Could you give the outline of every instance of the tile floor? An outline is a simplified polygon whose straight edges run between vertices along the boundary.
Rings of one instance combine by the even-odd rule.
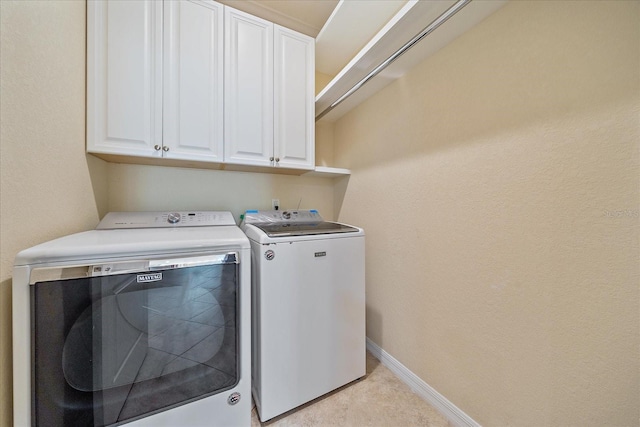
[[[364,427],[369,426],[392,427],[424,426],[435,427],[451,427],[446,418],[419,396],[413,392],[388,369],[369,353],[367,353],[367,375],[361,379],[265,423],[259,423],[255,407],[252,413],[252,427],[324,426],[343,426]]]

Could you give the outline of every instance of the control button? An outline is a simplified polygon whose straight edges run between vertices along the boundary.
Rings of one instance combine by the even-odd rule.
[[[168,216],[168,220],[167,218],[168,223],[173,224],[175,224],[179,222],[181,218],[180,213],[169,213]]]
[[[291,213],[287,211],[284,211],[282,214],[285,220],[286,219],[290,219],[291,217]]]

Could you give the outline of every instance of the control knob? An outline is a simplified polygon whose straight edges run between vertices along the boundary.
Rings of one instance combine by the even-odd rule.
[[[167,219],[168,223],[173,224],[180,222],[181,218],[181,217],[180,213],[169,213]]]

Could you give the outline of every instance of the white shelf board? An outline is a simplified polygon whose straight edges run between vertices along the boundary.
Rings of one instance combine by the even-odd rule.
[[[303,176],[312,177],[316,177],[333,178],[347,176],[351,175],[351,171],[349,169],[339,168],[320,166],[316,166],[315,170],[304,173]]]
[[[374,1],[358,0],[340,0],[330,16],[316,37],[316,70],[321,73],[333,76],[337,75],[344,67],[370,40],[377,32],[387,24],[405,4],[408,0],[378,0]],[[366,4],[366,15],[363,15],[363,8]]]
[[[429,24],[454,4],[456,0],[423,0],[417,1],[411,0],[398,12],[317,96],[315,104],[316,110],[316,118],[320,114],[401,47],[419,33]],[[320,120],[324,122],[334,122],[356,106],[381,89],[404,74],[410,69],[454,40],[506,4],[507,0],[485,0],[481,1],[472,1],[447,21],[400,57]],[[363,16],[366,16],[366,10],[362,10]]]

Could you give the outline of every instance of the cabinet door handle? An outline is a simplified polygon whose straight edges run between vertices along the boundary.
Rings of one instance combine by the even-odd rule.
[[[276,157],[275,159],[276,163],[279,163],[280,160],[279,157]]]
[[[154,145],[154,148],[156,151],[160,151],[162,147],[159,145]]]
[[[274,161],[274,157],[273,156],[269,158],[270,162],[273,162]]]
[[[169,147],[167,146],[163,146],[162,149],[164,152],[168,152],[169,151]]]

